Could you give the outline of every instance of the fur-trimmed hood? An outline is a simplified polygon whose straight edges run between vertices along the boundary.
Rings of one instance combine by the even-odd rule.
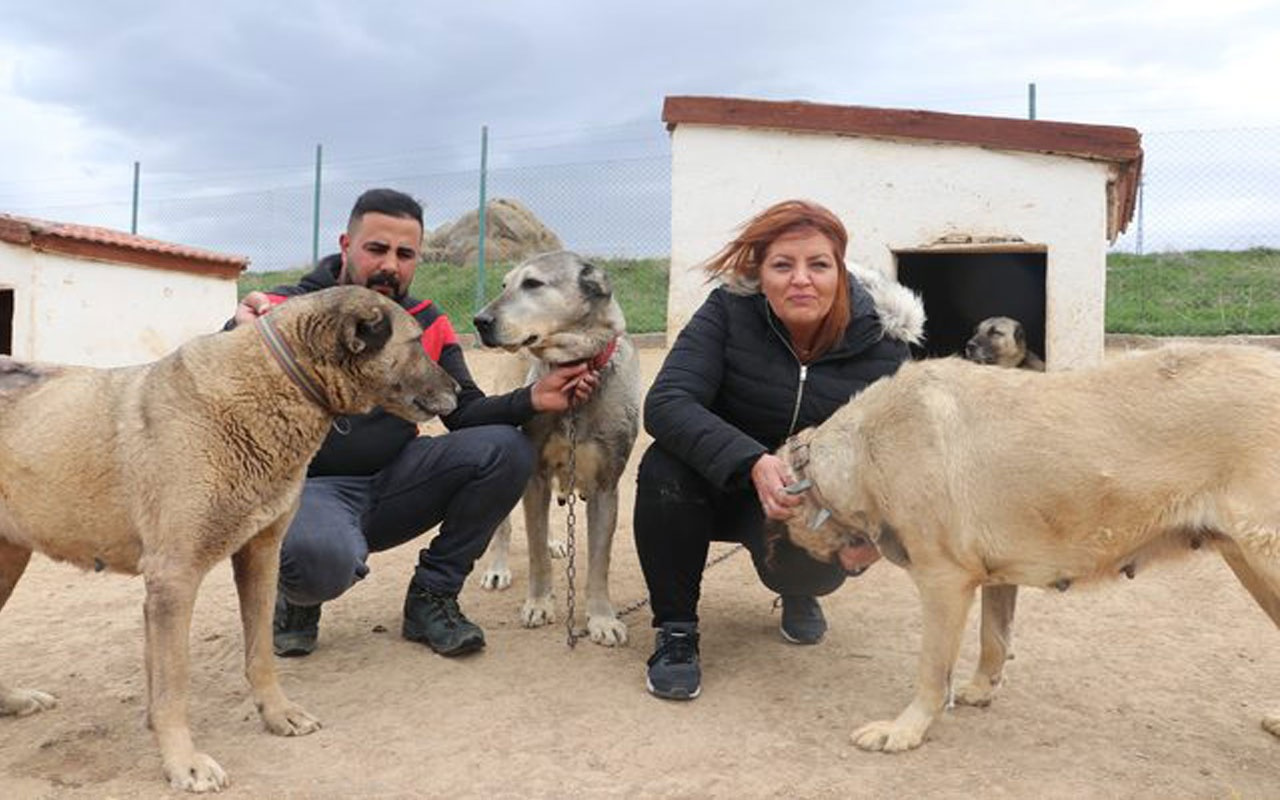
[[[848,271],[867,291],[874,303],[886,335],[916,345],[923,341],[926,316],[922,300],[909,288],[874,269],[853,263],[848,263]]]

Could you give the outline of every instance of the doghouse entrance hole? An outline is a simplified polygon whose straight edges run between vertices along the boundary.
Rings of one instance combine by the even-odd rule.
[[[927,315],[925,344],[915,349],[915,357],[933,357],[960,354],[977,323],[988,317],[1005,316],[1020,320],[1026,332],[1028,348],[1045,358],[1046,272],[1047,256],[1046,252],[992,252],[970,251],[958,252],[907,251],[895,253],[899,282],[921,294]]]
[[[12,355],[14,300],[14,292],[10,289],[0,289],[0,355]]]

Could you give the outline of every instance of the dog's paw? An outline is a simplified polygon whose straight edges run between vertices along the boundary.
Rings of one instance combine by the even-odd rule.
[[[481,576],[481,587],[487,590],[504,590],[510,587],[512,583],[512,576],[510,570],[505,568],[489,568],[484,571]]]
[[[309,734],[318,730],[322,727],[320,722],[301,707],[292,703],[288,703],[277,710],[268,711],[264,709],[262,713],[264,724],[271,733],[281,736],[300,736]]]
[[[549,595],[542,597],[526,599],[521,610],[521,622],[524,627],[531,628],[552,624],[556,621],[556,616],[553,597]]]
[[[863,750],[890,753],[914,749],[923,742],[923,734],[898,724],[896,720],[882,720],[867,724],[853,732],[851,738],[854,745]]]
[[[568,551],[567,545],[564,541],[556,539],[548,540],[547,547],[550,558],[555,559],[561,559],[567,557]]]
[[[996,693],[996,686],[983,676],[975,675],[970,683],[961,687],[954,692],[953,697],[955,704],[960,705],[979,707],[986,707],[990,705]]]
[[[0,691],[0,716],[11,715],[20,717],[25,716],[56,707],[57,701],[55,697],[44,692],[32,689],[12,689],[5,691]]]
[[[612,615],[588,615],[587,628],[589,636],[592,642],[608,647],[625,645],[628,640],[628,630],[626,624]]]
[[[172,788],[196,793],[217,792],[229,785],[229,780],[225,772],[216,761],[206,754],[196,752],[188,759],[165,760],[164,772]]]
[[[1275,736],[1280,737],[1280,709],[1275,712],[1266,714],[1262,719],[1261,724],[1262,728]]]

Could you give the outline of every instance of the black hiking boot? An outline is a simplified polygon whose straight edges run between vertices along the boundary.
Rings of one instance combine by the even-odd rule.
[[[676,700],[692,700],[700,694],[699,636],[696,622],[669,622],[661,625],[655,637],[655,651],[648,660],[647,688],[650,693],[660,698]]]
[[[456,594],[440,594],[421,589],[411,582],[405,600],[402,634],[405,639],[425,644],[438,654],[445,656],[458,656],[478,651],[486,645],[482,629],[467,619],[460,610]]]
[[[318,636],[318,626],[321,615],[321,606],[299,606],[288,602],[282,593],[278,591],[273,616],[273,651],[277,657],[305,657],[314,651]]]

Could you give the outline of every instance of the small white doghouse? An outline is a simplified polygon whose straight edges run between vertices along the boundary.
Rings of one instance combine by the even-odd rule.
[[[925,356],[959,353],[977,321],[989,316],[1008,315],[1024,322],[1031,348],[1043,354],[1050,370],[1097,363],[1103,355],[1107,249],[1133,217],[1142,161],[1141,136],[1132,128],[850,106],[686,96],[666,98],[662,117],[672,135],[672,245],[667,331],[671,337],[684,325],[710,289],[697,266],[724,245],[741,223],[772,203],[789,198],[808,198],[833,209],[850,231],[847,258],[896,278],[923,296],[928,317]]]
[[[0,215],[0,353],[24,360],[93,366],[117,366],[155,360],[196,335],[214,332],[235,312],[238,279],[249,259],[155,240],[105,228]]]

